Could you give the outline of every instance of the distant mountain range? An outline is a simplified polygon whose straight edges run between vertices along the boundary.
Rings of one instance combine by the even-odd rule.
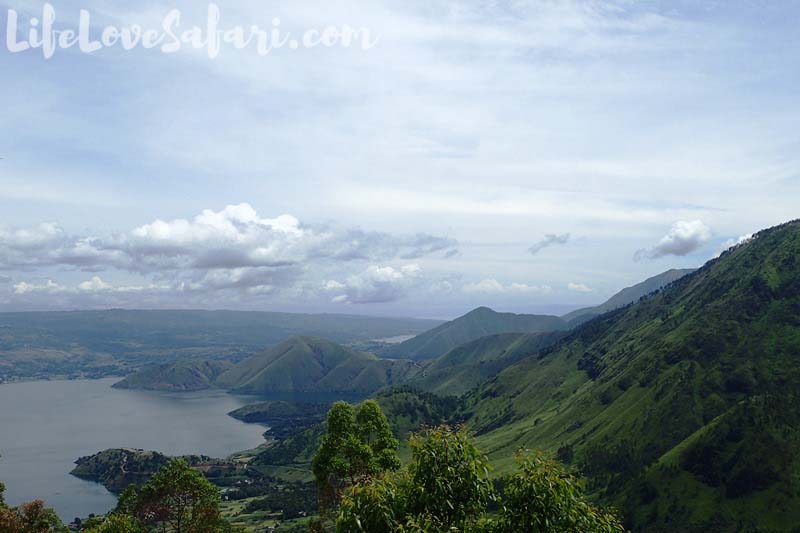
[[[434,359],[465,343],[490,335],[505,333],[527,333],[548,332],[568,329],[568,323],[559,317],[546,315],[531,315],[508,313],[499,313],[487,307],[479,307],[456,319],[445,323],[406,341],[393,346],[383,352],[386,356],[407,358],[415,360]]]
[[[424,332],[441,323],[440,321],[325,314],[303,314],[259,312],[170,310],[108,310],[92,311],[25,313],[0,313],[0,381],[24,378],[81,377],[95,377],[126,374],[149,366],[189,360],[212,360],[236,362],[294,336],[304,335],[323,338],[340,343],[349,343]]]
[[[181,362],[145,369],[122,380],[114,387],[160,390],[194,390],[219,387],[242,393],[260,394],[302,392],[344,393],[366,395],[386,386],[408,381],[423,368],[418,363],[408,360],[380,358],[372,354],[358,351],[326,340],[298,335],[244,360],[240,364],[223,367],[205,362]]]
[[[181,361],[149,367],[122,380],[116,387],[180,391],[219,387],[246,393],[263,394],[282,392],[337,392],[357,394],[368,394],[386,386],[409,382],[423,390],[444,394],[461,394],[518,360],[548,346],[562,337],[571,324],[587,320],[606,309],[612,309],[635,301],[690,271],[671,270],[620,292],[602,305],[574,312],[567,317],[499,313],[486,307],[480,307],[452,321],[439,325],[404,342],[384,348],[380,357],[340,345],[328,340],[307,336],[296,336],[228,368],[221,362]]]
[[[238,392],[260,394],[274,392],[360,392],[369,393],[385,386],[407,381],[421,369],[420,365],[408,360],[381,359],[375,355],[350,349],[325,340],[308,337],[294,337],[246,360],[222,374],[216,382],[220,385]]]
[[[499,313],[487,307],[480,307],[458,318],[440,325],[415,337],[384,350],[382,354],[389,357],[402,357],[416,360],[435,359],[464,344],[487,336],[508,333],[541,333],[567,330],[594,317],[617,308],[630,304],[693,271],[693,269],[677,270],[673,269],[648,279],[631,287],[625,288],[600,305],[577,310],[561,317],[546,315],[534,315],[507,313]]]

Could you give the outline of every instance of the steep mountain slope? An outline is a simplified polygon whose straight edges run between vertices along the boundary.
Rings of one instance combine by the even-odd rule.
[[[511,465],[502,462],[521,446],[548,450],[581,468],[600,497],[622,508],[634,529],[693,530],[789,529],[800,521],[800,427],[797,407],[800,390],[800,222],[796,221],[763,232],[641,302],[601,316],[581,326],[557,344],[511,366],[468,395],[464,415],[479,434],[480,445],[495,457],[503,470]]]
[[[426,366],[410,383],[414,387],[443,396],[452,395],[461,395],[508,366],[552,344],[564,336],[565,332],[550,332],[529,334],[519,333],[507,333],[483,337],[455,348]]]
[[[555,331],[567,329],[567,323],[559,317],[544,315],[525,315],[509,313],[498,313],[486,307],[480,307],[462,316],[408,340],[391,347],[384,352],[387,356],[405,357],[416,360],[434,359],[461,345],[485,336],[503,333],[531,333]]]
[[[175,363],[159,365],[147,368],[137,373],[133,374],[114,384],[113,388],[130,389],[160,390],[179,391],[191,391],[202,390],[214,387],[214,382],[222,373],[231,368],[234,364],[224,361],[183,361]]]
[[[274,392],[339,392],[370,393],[384,386],[405,381],[419,371],[419,364],[406,360],[381,359],[371,354],[350,349],[326,340],[304,337],[294,337],[246,360],[221,375],[217,381],[218,385],[240,392],[259,394]]]
[[[643,297],[695,271],[695,269],[671,269],[634,285],[623,289],[603,303],[597,306],[579,309],[560,317],[574,327],[606,312],[634,303]]]

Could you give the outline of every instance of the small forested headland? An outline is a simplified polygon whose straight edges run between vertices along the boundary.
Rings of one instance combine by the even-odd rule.
[[[562,317],[498,313],[483,307],[394,345],[371,341],[369,353],[357,338],[342,343],[305,335],[293,335],[241,359],[220,364],[180,361],[137,370],[122,383],[126,387],[185,390],[207,387],[286,398],[263,399],[229,413],[239,420],[267,425],[265,444],[227,458],[171,457],[143,450],[113,449],[78,459],[74,474],[100,482],[121,496],[115,509],[103,516],[85,517],[71,526],[88,531],[156,532],[233,531],[447,532],[796,531],[800,516],[800,224],[798,220],[759,232],[694,271],[670,271],[622,291],[607,303]],[[57,531],[65,527],[42,501],[0,509],[0,532]]]

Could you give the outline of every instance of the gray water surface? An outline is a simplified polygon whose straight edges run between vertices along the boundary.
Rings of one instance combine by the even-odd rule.
[[[128,447],[155,450],[169,455],[198,454],[220,457],[260,445],[264,427],[241,422],[227,416],[228,412],[251,402],[252,398],[239,397],[215,390],[185,393],[169,393],[112,389],[110,385],[119,379],[109,378],[98,380],[50,381],[0,384],[0,479],[6,486],[6,503],[13,505],[41,498],[67,522],[77,516],[86,517],[89,513],[102,514],[114,507],[117,498],[99,484],[81,480],[69,474],[77,458],[109,448]]]

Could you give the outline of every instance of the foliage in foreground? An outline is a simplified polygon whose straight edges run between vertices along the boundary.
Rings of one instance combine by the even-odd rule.
[[[368,399],[355,408],[345,402],[336,402],[329,411],[327,419],[327,433],[322,439],[319,450],[313,461],[313,470],[320,493],[320,506],[330,506],[339,500],[344,489],[383,471],[396,470],[400,467],[400,460],[397,454],[398,442],[393,436],[388,422],[377,402]]]
[[[311,526],[313,531],[364,532],[368,533],[469,531],[498,533],[531,532],[583,532],[612,533],[625,531],[616,513],[595,507],[588,502],[579,483],[559,463],[525,453],[518,455],[519,469],[506,480],[502,496],[497,494],[490,479],[488,459],[475,447],[466,429],[441,426],[413,435],[409,443],[412,453],[412,460],[405,468],[398,470],[396,461],[380,462],[379,457],[392,456],[395,445],[372,449],[368,444],[377,440],[365,438],[364,424],[370,428],[369,435],[383,435],[385,418],[376,403],[368,402],[356,409],[342,402],[334,406],[329,413],[328,430],[313,465],[320,490],[333,496],[329,506],[334,510]]]
[[[141,533],[153,531],[179,533],[211,533],[229,531],[230,527],[221,517],[219,507],[220,499],[218,490],[199,472],[191,468],[187,462],[182,459],[173,459],[156,473],[147,483],[140,487],[130,486],[120,495],[117,507],[106,519],[102,525],[88,531],[92,533]]]

